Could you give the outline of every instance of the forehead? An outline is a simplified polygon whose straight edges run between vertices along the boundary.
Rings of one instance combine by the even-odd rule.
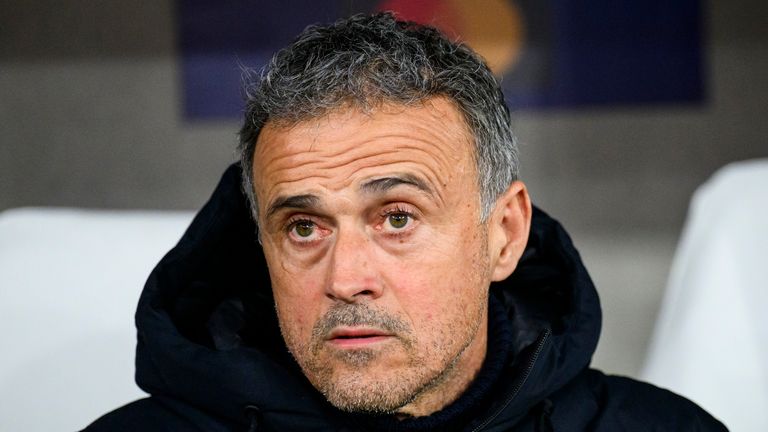
[[[269,196],[278,193],[295,192],[291,189],[315,189],[340,190],[353,184],[390,173],[411,174],[420,177],[432,187],[443,188],[467,174],[474,175],[474,142],[463,118],[452,102],[443,98],[434,98],[418,104],[406,106],[390,103],[384,103],[368,111],[353,107],[340,108],[324,116],[288,126],[269,121],[262,130],[256,144],[253,169],[255,190],[260,203]]]

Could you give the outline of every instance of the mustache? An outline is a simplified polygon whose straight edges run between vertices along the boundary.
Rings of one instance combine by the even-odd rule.
[[[406,336],[411,333],[411,328],[405,321],[391,314],[372,307],[365,303],[340,303],[331,307],[313,327],[313,338],[316,342],[324,340],[336,327],[343,326],[365,326],[378,328],[399,337]]]

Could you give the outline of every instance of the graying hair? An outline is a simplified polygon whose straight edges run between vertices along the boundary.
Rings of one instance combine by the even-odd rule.
[[[398,20],[390,13],[379,13],[374,15],[355,15],[326,26],[309,26],[288,46],[277,52],[259,75],[246,69],[244,88],[246,107],[244,123],[239,134],[239,147],[244,191],[248,198],[254,218],[258,224],[258,206],[254,190],[252,168],[255,146],[260,131],[268,121],[289,125],[320,117],[348,104],[367,110],[384,101],[409,106],[440,96],[450,99],[461,113],[474,139],[475,157],[480,195],[481,221],[486,221],[499,197],[518,176],[517,145],[511,129],[509,111],[499,84],[486,64],[477,54],[464,44],[451,42],[435,28]]]

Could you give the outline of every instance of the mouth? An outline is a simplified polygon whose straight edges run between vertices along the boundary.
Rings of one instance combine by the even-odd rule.
[[[394,335],[378,329],[362,327],[341,327],[333,330],[329,335],[326,341],[336,348],[345,349],[351,349],[367,347],[388,341],[392,339]]]

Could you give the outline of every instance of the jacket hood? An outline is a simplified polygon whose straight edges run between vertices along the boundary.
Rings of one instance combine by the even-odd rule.
[[[279,331],[267,268],[241,185],[240,167],[232,164],[226,171],[211,198],[196,216],[177,245],[163,258],[150,275],[140,299],[136,315],[138,333],[136,379],[141,388],[161,400],[182,401],[208,414],[234,424],[247,424],[245,408],[257,409],[266,423],[281,425],[286,430],[316,430],[335,429],[341,418],[336,410],[311,386],[289,354]],[[480,427],[513,421],[570,380],[588,366],[599,336],[601,317],[597,293],[568,236],[557,222],[535,208],[529,243],[513,275],[505,281],[492,284],[491,293],[502,302],[514,327],[512,354],[496,393],[500,395],[490,407]]]

